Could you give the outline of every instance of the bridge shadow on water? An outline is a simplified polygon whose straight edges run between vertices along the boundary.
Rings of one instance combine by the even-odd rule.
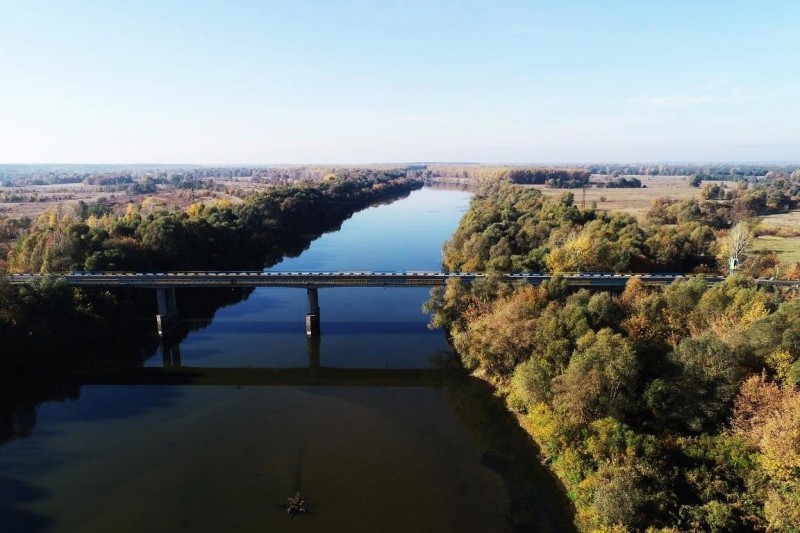
[[[350,335],[401,334],[421,334],[441,336],[442,332],[428,329],[425,323],[421,321],[366,322],[362,321],[328,321],[322,320],[323,336]],[[235,334],[297,333],[304,331],[304,324],[300,319],[292,321],[275,322],[260,320],[241,320],[226,322],[217,322],[214,327],[214,333]]]
[[[109,371],[84,375],[85,383],[254,387],[301,387],[316,394],[339,396],[344,387],[429,387],[441,389],[461,424],[468,429],[482,451],[478,460],[482,466],[496,473],[502,481],[508,494],[507,527],[509,531],[575,532],[573,523],[574,511],[560,483],[540,462],[539,449],[487,383],[468,375],[451,352],[441,352],[432,358],[433,367],[426,369],[353,369],[322,366],[321,341],[319,337],[308,339],[308,366],[300,368],[206,368],[181,366],[179,344],[162,346],[164,368],[145,368],[122,372]],[[348,400],[358,402],[360,395],[348,394]],[[302,479],[302,461],[298,460],[298,477]],[[303,453],[301,448],[298,453],[301,458]],[[363,401],[369,402],[368,394]]]
[[[224,367],[185,365],[182,359],[180,341],[168,338],[163,339],[158,349],[161,355],[161,367],[149,367],[121,365],[107,365],[73,372],[70,379],[77,385],[206,385],[229,386],[325,386],[420,387],[443,386],[445,382],[463,375],[463,370],[452,362],[452,354],[445,352],[434,355],[430,368],[351,368],[327,367],[322,364],[322,338],[309,336],[306,340],[307,365],[300,367]]]
[[[469,376],[448,351],[434,355],[431,368],[415,369],[335,368],[325,366],[320,337],[307,338],[307,366],[295,368],[209,368],[182,365],[180,342],[183,337],[179,331],[177,336],[165,339],[161,344],[148,348],[147,353],[156,356],[161,355],[162,367],[146,367],[114,360],[62,374],[57,383],[34,398],[17,402],[18,411],[14,411],[14,402],[3,402],[4,440],[28,438],[35,430],[37,406],[43,402],[75,399],[86,394],[91,395],[92,402],[78,402],[70,416],[85,420],[118,419],[168,407],[179,399],[187,387],[297,387],[323,395],[342,395],[347,388],[424,387],[442,390],[457,419],[469,431],[481,452],[475,460],[498,476],[505,487],[508,497],[506,524],[508,531],[574,531],[572,523],[573,512],[557,482],[540,463],[538,449],[486,383]],[[13,471],[7,471],[0,479],[0,521],[3,531],[43,531],[53,526],[53,519],[31,510],[36,503],[49,500],[52,496],[47,489],[16,478]],[[139,401],[116,405],[111,397],[118,384],[141,392],[134,394]],[[299,449],[296,475],[298,488],[303,475],[303,449]],[[347,393],[348,400],[363,397],[368,401],[369,395]],[[42,472],[54,468],[56,463],[37,465]]]
[[[47,490],[15,479],[2,476],[0,480],[0,523],[4,532],[15,533],[47,531],[52,525],[54,520],[48,516],[26,509],[25,506],[37,501],[46,499],[49,495]]]

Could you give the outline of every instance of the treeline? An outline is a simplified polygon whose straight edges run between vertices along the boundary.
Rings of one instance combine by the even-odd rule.
[[[635,177],[626,177],[621,176],[608,179],[604,181],[597,182],[596,185],[599,188],[640,188],[643,186],[641,180]]]
[[[545,167],[527,166],[495,166],[473,165],[468,166],[450,165],[435,165],[427,166],[409,167],[409,175],[428,181],[454,181],[476,183],[501,180],[521,184],[538,184],[553,188],[579,188],[588,185],[591,175],[588,170],[580,168]]]
[[[441,179],[445,180],[474,181],[497,178],[499,174],[518,171],[537,174],[533,181],[520,181],[520,183],[547,183],[548,178],[540,179],[543,174],[554,172],[552,186],[564,188],[583,186],[566,184],[576,179],[580,182],[583,174],[617,177],[628,176],[691,176],[698,181],[743,180],[754,181],[766,177],[797,177],[800,172],[800,165],[738,164],[591,164],[503,166],[475,164],[432,164],[423,163],[406,165],[369,165],[361,170],[368,172],[404,169],[412,177],[427,180]],[[317,181],[330,174],[353,169],[339,166],[275,166],[261,167],[243,166],[221,167],[204,167],[193,165],[0,165],[0,184],[7,187],[67,183],[80,183],[106,185],[137,182],[146,176],[162,184],[175,179],[187,181],[214,179],[250,179],[254,181],[285,183],[307,180]],[[577,173],[577,176],[559,175],[559,172]]]
[[[169,171],[194,168],[197,166],[187,165],[115,165],[93,164],[17,165],[0,164],[0,185],[8,187],[74,183],[80,183],[93,176],[116,175],[140,176],[157,171]]]
[[[192,269],[228,269],[261,268],[268,253],[283,249],[286,242],[306,233],[317,233],[334,221],[339,222],[357,210],[381,198],[392,197],[420,186],[421,182],[406,178],[402,171],[353,174],[344,171],[320,182],[276,187],[249,197],[241,204],[219,201],[209,204],[197,203],[180,212],[156,211],[143,215],[138,205],[130,204],[124,213],[98,212],[92,209],[53,209],[43,214],[26,232],[9,255],[8,264],[11,271],[38,272],[59,272],[75,270],[131,270],[142,271]]]
[[[444,248],[443,265],[450,271],[484,270],[498,272],[540,271],[561,272],[586,271],[641,272],[657,271],[688,272],[709,272],[726,265],[726,231],[738,222],[752,224],[753,216],[800,208],[800,181],[772,179],[755,184],[743,183],[735,189],[724,189],[715,184],[706,185],[699,199],[679,201],[674,199],[657,197],[651,200],[651,208],[641,220],[629,215],[577,207],[572,193],[564,192],[555,200],[550,200],[534,189],[521,187],[505,182],[486,182],[474,196],[469,210]],[[768,273],[777,263],[776,256],[752,254],[747,264],[750,273],[757,276]]]
[[[426,308],[433,313],[432,325],[446,329],[466,368],[495,384],[540,447],[543,459],[561,480],[577,510],[576,524],[583,531],[797,531],[800,526],[800,392],[796,389],[800,376],[800,300],[785,300],[740,277],[712,287],[699,278],[660,289],[646,287],[635,278],[621,294],[572,292],[557,279],[541,287],[513,287],[495,281],[477,282],[470,287],[454,281],[434,292]]]
[[[0,185],[7,187],[73,183],[106,186],[135,183],[148,178],[159,184],[165,184],[176,181],[187,182],[212,179],[248,179],[261,182],[292,183],[298,181],[318,181],[329,175],[346,172],[351,173],[356,172],[367,173],[403,170],[416,166],[388,165],[373,165],[357,168],[334,165],[322,166],[269,166],[263,167],[243,166],[221,167],[205,167],[194,165],[0,165]]]
[[[706,180],[734,180],[752,177],[764,177],[770,174],[775,175],[790,175],[800,169],[800,165],[758,164],[737,164],[733,163],[709,164],[676,164],[591,164],[584,167],[593,174],[619,176],[624,175],[665,176],[688,176],[697,175]]]
[[[518,183],[544,184],[556,188],[578,188],[588,184],[590,175],[615,178],[630,176],[690,176],[695,187],[703,181],[733,180],[754,182],[764,178],[797,178],[800,174],[800,165],[678,164],[641,164],[527,165],[523,166],[468,164],[427,164],[393,165],[367,165],[359,170],[365,172],[405,170],[410,177],[431,181],[479,182],[485,180],[509,178]],[[0,184],[7,187],[67,183],[81,183],[123,190],[123,186],[139,183],[148,178],[155,184],[187,189],[190,183],[202,183],[208,180],[250,180],[255,182],[286,184],[298,181],[319,181],[328,175],[354,169],[337,166],[208,167],[169,165],[162,166],[144,165],[84,165],[24,166],[0,165]],[[635,187],[639,185],[629,179],[612,180],[612,187]]]
[[[530,169],[509,169],[496,173],[497,179],[505,179],[513,183],[522,184],[543,184],[553,188],[579,188],[589,183],[590,174],[587,170],[577,169],[541,168],[534,168]]]
[[[61,201],[73,199],[75,194],[57,194],[39,195],[38,192],[26,193],[11,192],[7,193],[0,193],[0,203],[30,203],[50,201]]]
[[[800,208],[800,175],[794,178],[769,178],[756,183],[739,182],[734,189],[725,188],[715,183],[705,184],[700,192],[700,199],[679,201],[669,198],[654,198],[651,202],[651,206],[646,219],[655,224],[682,224],[692,221],[697,221],[716,229],[726,228],[739,221],[748,220],[756,216],[789,211]]]
[[[613,183],[612,187],[639,187],[642,183],[635,176],[691,176],[696,187],[704,180],[723,181],[721,180],[757,182],[764,178],[787,179],[800,178],[800,166],[796,165],[683,164],[621,164],[550,165],[504,166],[473,164],[428,164],[408,167],[410,173],[419,178],[429,181],[454,181],[474,183],[489,180],[508,178],[511,173],[518,177],[511,180],[520,183],[548,184],[553,187],[562,188],[574,188],[581,187],[588,183],[590,176],[600,177],[599,186],[603,183]],[[547,174],[551,174],[552,180],[548,182]],[[623,178],[610,180],[603,177]]]
[[[548,199],[537,190],[500,182],[484,184],[473,197],[468,211],[444,249],[443,265],[450,271],[488,271],[499,272],[544,271],[557,272],[590,271],[638,272],[649,271],[691,271],[696,268],[715,269],[715,234],[701,219],[684,221],[680,226],[644,225],[630,215],[600,211],[592,208],[581,208],[575,205],[573,193],[564,192],[556,201]]]

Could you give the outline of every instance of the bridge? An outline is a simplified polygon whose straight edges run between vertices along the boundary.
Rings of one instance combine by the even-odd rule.
[[[552,278],[553,274],[539,273],[492,274],[469,272],[444,272],[422,271],[386,272],[359,271],[331,272],[210,271],[175,271],[171,272],[77,272],[61,274],[9,274],[6,279],[9,283],[16,284],[62,280],[72,286],[102,288],[129,288],[152,289],[156,291],[158,310],[156,317],[158,333],[162,335],[176,323],[178,309],[175,294],[175,288],[224,288],[277,287],[306,289],[309,308],[306,315],[306,332],[308,336],[320,335],[320,313],[318,289],[333,287],[429,287],[444,286],[452,278],[468,283],[491,277],[505,281],[539,285]],[[632,277],[639,277],[644,284],[664,285],[694,277],[690,274],[662,273],[622,274],[588,272],[561,274],[568,286],[604,289],[622,289]],[[784,285],[797,286],[800,282],[759,278],[755,283],[763,285]],[[724,276],[703,276],[708,283],[717,283],[724,280]]]

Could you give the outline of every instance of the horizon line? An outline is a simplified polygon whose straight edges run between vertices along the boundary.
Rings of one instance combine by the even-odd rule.
[[[415,161],[389,162],[351,162],[343,163],[321,162],[243,163],[197,163],[189,162],[175,163],[153,162],[0,162],[0,166],[130,166],[201,167],[227,167],[232,168],[261,167],[265,168],[293,166],[298,167],[318,166],[341,167],[350,167],[392,165],[400,166],[423,165],[516,166],[556,166],[579,165],[675,165],[679,164],[690,165],[711,165],[734,164],[751,165],[757,164],[770,165],[800,165],[800,160],[597,160],[575,161],[564,160],[547,162],[535,161]]]

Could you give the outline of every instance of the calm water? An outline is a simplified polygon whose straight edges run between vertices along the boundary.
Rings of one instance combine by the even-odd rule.
[[[394,203],[365,210],[345,222],[340,231],[323,235],[298,257],[286,259],[269,270],[277,271],[379,271],[440,270],[442,244],[451,235],[468,205],[469,193],[455,190],[439,190],[427,188],[412,193],[410,197]],[[420,308],[430,292],[427,288],[329,288],[320,290],[321,325],[320,362],[322,366],[350,368],[422,368],[430,366],[431,355],[450,351],[441,331],[428,330]],[[260,288],[241,304],[218,310],[210,326],[187,337],[180,345],[182,364],[189,366],[238,367],[301,367],[309,364],[305,333],[306,294],[304,289]],[[163,359],[155,357],[147,365],[161,366]]]
[[[487,392],[476,392],[476,385],[400,386],[390,380],[371,386],[342,386],[340,382],[313,386],[199,385],[83,385],[78,399],[40,405],[33,434],[0,448],[0,531],[348,531],[446,531],[563,530],[569,522],[548,503],[553,487],[542,477],[531,448],[512,443],[513,422],[497,429],[498,411]],[[450,350],[440,331],[426,330],[427,317],[419,311],[428,289],[320,289],[322,339],[311,351],[304,332],[305,292],[299,289],[257,289],[247,300],[219,310],[208,326],[190,333],[180,344],[180,365],[193,367],[238,368],[242,377],[261,368],[305,368],[314,357],[322,367],[345,369],[432,369]],[[272,270],[439,270],[442,242],[453,232],[470,196],[463,191],[423,189],[400,201],[357,213],[337,232],[324,235],[299,257],[287,259]],[[280,505],[298,489],[308,497],[313,514],[290,519]],[[535,485],[520,486],[513,473],[531,469],[524,477]],[[163,366],[163,358],[156,354],[145,365]]]

